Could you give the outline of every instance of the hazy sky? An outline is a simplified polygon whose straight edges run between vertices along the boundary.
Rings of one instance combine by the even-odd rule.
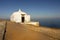
[[[19,10],[20,9],[28,14],[30,14],[32,18],[55,18],[55,17],[59,18],[60,16],[60,0],[0,0],[0,18],[9,18],[12,13]]]

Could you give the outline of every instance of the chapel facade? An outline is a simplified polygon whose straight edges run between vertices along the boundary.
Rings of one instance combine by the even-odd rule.
[[[24,24],[29,24],[37,26],[39,26],[39,22],[34,22],[30,21],[31,19],[30,20],[30,15],[29,15],[21,10],[20,9],[17,11],[12,13],[12,15],[10,17],[10,21],[12,22]]]
[[[29,15],[21,10],[20,9],[17,11],[12,13],[12,16],[11,14],[10,20],[13,22],[19,23],[23,23],[30,22],[30,15]]]

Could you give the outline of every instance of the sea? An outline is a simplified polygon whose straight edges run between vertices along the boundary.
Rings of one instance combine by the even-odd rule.
[[[39,25],[45,27],[56,28],[60,28],[60,18],[40,18],[38,19],[34,19],[34,21],[39,21]]]

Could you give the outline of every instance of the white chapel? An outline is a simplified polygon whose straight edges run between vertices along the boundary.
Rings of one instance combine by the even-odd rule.
[[[30,22],[30,15],[26,15],[28,14],[19,9],[18,11],[13,13],[10,18],[10,19],[12,22],[21,23]]]
[[[21,10],[20,9],[17,11],[12,13],[12,15],[10,17],[10,21],[13,22],[25,24],[30,24],[35,25],[39,25],[39,22],[33,22],[29,21],[32,19],[30,19],[30,15],[29,15]]]

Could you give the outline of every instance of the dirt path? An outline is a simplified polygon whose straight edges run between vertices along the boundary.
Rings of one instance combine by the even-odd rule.
[[[34,26],[33,27],[29,25],[24,25],[24,24],[16,24],[17,23],[7,22],[7,29],[6,30],[5,40],[60,40],[54,37],[53,37],[54,36],[54,33],[52,37],[50,37],[48,34],[49,34],[49,32],[51,33],[51,31],[46,31],[46,28],[44,29],[43,28],[40,28],[41,31],[35,31],[35,29],[33,28]],[[31,30],[31,29],[34,29],[34,30]],[[43,29],[43,30],[42,29]],[[50,34],[51,35],[51,34]],[[60,34],[59,35],[60,35]],[[53,37],[53,38],[52,38]]]
[[[9,22],[8,20],[7,25],[5,21],[1,21],[3,22],[0,22],[0,40],[56,40],[60,40],[60,29],[56,29],[43,27],[39,26],[41,27],[36,27],[32,25],[19,24],[18,24],[11,22]],[[6,28],[6,35],[5,32],[5,26]],[[4,38],[5,38],[6,39],[4,39]]]

